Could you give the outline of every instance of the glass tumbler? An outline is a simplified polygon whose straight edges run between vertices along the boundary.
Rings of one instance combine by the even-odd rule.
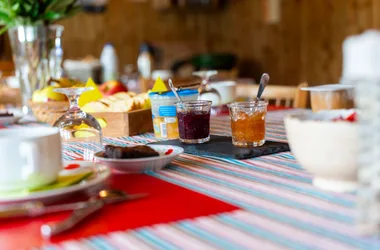
[[[228,105],[231,119],[232,138],[232,142],[234,146],[241,147],[256,147],[261,146],[265,143],[265,139],[266,125],[265,125],[267,109],[267,102],[263,101],[253,101],[251,102],[235,102]]]
[[[176,102],[176,107],[178,122],[179,136],[179,140],[184,143],[191,144],[198,144],[208,142],[210,139],[210,113],[212,101],[200,100],[195,101]]]

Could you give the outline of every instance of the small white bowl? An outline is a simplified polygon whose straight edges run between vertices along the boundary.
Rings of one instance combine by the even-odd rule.
[[[118,159],[106,158],[102,157],[104,151],[97,152],[94,156],[95,160],[113,169],[121,172],[136,173],[142,173],[148,170],[157,170],[161,169],[167,165],[179,155],[183,153],[184,149],[180,147],[176,146],[166,145],[147,145],[156,151],[160,154],[160,156],[129,159]],[[170,149],[174,150],[170,154],[166,155],[164,154]]]
[[[346,121],[332,121],[332,119],[341,116],[345,117],[354,112],[353,110],[328,110],[315,113],[309,112],[285,117],[285,127],[290,148],[295,157],[304,168],[315,175],[313,182],[315,186],[325,189],[340,192],[351,191],[357,189],[357,155],[358,137],[357,124]]]

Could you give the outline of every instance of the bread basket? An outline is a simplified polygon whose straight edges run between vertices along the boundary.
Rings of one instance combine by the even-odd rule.
[[[39,122],[47,123],[51,125],[53,125],[56,120],[60,117],[67,111],[69,106],[69,102],[67,101],[61,101],[39,102],[34,102],[31,100],[29,100],[29,105],[31,108],[35,117],[36,117]]]

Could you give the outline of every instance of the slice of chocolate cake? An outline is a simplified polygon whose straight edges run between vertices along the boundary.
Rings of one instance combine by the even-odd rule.
[[[7,113],[9,112],[1,113],[0,111],[0,117],[11,117],[14,115],[11,113]]]
[[[157,152],[153,149],[147,146],[122,147],[119,146],[107,145],[106,144],[105,149],[104,158],[123,159],[142,158],[159,156],[159,153]]]

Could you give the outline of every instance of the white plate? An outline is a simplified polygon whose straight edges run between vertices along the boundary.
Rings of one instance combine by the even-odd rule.
[[[79,161],[78,163],[82,166],[74,171],[92,171],[93,173],[90,177],[84,180],[77,184],[71,186],[49,190],[39,191],[28,193],[23,194],[21,193],[17,193],[13,195],[0,196],[0,203],[9,203],[40,200],[41,201],[55,201],[66,196],[75,192],[83,191],[87,191],[98,186],[107,180],[111,173],[110,169],[103,165],[94,163],[93,162],[92,166],[88,166],[90,164],[86,164],[87,166],[83,166]],[[74,170],[63,170],[63,175],[65,171],[69,172]],[[72,162],[66,162],[67,164]]]
[[[118,171],[132,173],[141,173],[148,170],[157,170],[161,169],[170,163],[171,161],[184,152],[183,148],[177,146],[165,145],[147,145],[156,151],[161,155],[161,156],[130,159],[116,159],[106,158],[102,157],[103,151],[96,153],[94,158],[101,163],[109,167]],[[164,155],[170,148],[174,151],[168,155]]]

